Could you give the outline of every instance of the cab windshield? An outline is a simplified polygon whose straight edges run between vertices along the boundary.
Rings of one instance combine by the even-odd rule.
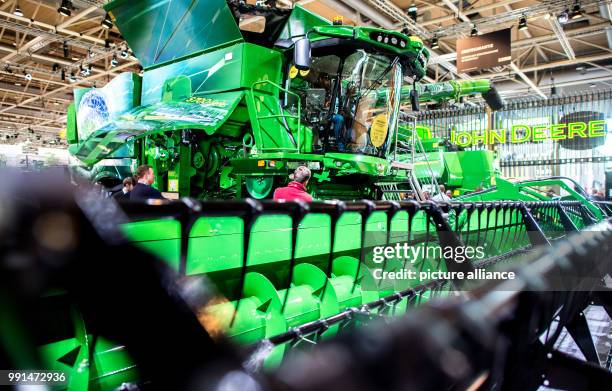
[[[381,157],[385,157],[395,137],[400,101],[400,93],[402,78],[402,69],[397,57],[388,57],[358,50],[345,57],[341,57],[336,54],[313,57],[310,71],[298,73],[291,81],[292,89],[302,95],[302,121],[314,130],[314,149],[324,152],[339,152],[358,153]]]

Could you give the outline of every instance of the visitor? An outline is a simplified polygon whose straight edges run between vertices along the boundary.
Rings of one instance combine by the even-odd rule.
[[[598,191],[598,189],[594,188],[593,187],[591,198],[595,201],[604,201],[603,193]]]
[[[446,194],[446,190],[444,185],[439,185],[439,190],[438,194],[435,195],[432,200],[438,202],[448,202],[451,200],[450,199]]]
[[[450,201],[452,198],[452,194],[451,190],[447,190],[445,194],[446,194],[447,197]]]
[[[415,194],[413,190],[409,190],[405,193],[403,193],[402,201],[403,200],[415,200]]]
[[[132,176],[124,178],[123,183],[123,188],[119,191],[113,194],[112,197],[117,200],[126,200],[130,199],[130,194],[134,187],[135,179]]]
[[[155,180],[155,176],[152,167],[146,165],[142,165],[137,168],[136,173],[136,178],[137,182],[130,193],[130,200],[164,199],[165,199],[159,191],[151,186]]]
[[[281,200],[286,201],[303,200],[301,201],[312,202],[312,196],[307,192],[306,188],[311,177],[311,171],[305,166],[299,166],[290,176],[291,182],[285,187],[277,188],[274,193],[273,199],[277,201]]]

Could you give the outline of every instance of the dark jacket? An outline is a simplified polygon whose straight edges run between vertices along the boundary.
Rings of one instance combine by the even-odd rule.
[[[148,185],[140,183],[137,183],[134,187],[130,193],[130,200],[137,200],[158,199],[165,199],[160,192],[156,189]]]
[[[298,182],[294,181],[289,183],[286,187],[277,188],[274,193],[273,200],[286,200],[284,201],[302,200],[308,202],[312,202],[312,195],[308,194],[304,185]]]
[[[112,197],[113,198],[117,200],[129,200],[130,198],[130,194],[131,192],[124,193],[122,188],[121,190],[113,194]]]

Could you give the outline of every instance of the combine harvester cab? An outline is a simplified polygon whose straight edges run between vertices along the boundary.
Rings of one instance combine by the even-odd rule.
[[[424,76],[429,54],[419,38],[374,28],[335,25],[299,6],[291,10],[247,5],[241,2],[218,0],[193,2],[181,1],[163,3],[143,1],[114,1],[105,6],[144,68],[143,76],[124,75],[103,89],[77,90],[75,108],[70,111],[69,139],[71,151],[87,174],[94,180],[105,183],[118,181],[137,165],[147,163],[154,167],[158,190],[196,198],[269,197],[274,186],[287,180],[288,174],[300,164],[307,164],[315,172],[311,190],[317,198],[377,198],[375,182],[383,177],[406,181],[407,168],[395,165],[393,158],[398,125],[402,82],[406,76],[418,81]],[[115,102],[116,95],[130,97]]]

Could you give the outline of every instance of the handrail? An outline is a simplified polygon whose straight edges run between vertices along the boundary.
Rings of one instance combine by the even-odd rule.
[[[282,118],[284,127],[291,136],[291,129],[286,120],[288,118],[297,119],[297,142],[295,150],[288,148],[267,148],[262,145],[260,149],[261,152],[272,151],[277,151],[281,150],[286,151],[292,151],[300,154],[301,144],[301,103],[299,95],[269,80],[261,80],[253,83],[251,87],[251,97],[252,103],[255,113],[257,124],[257,128],[259,139],[263,141],[261,130],[261,120],[265,119]],[[283,112],[283,108],[279,107],[281,114],[277,114],[264,116],[259,116],[258,112],[255,108],[255,97],[256,91],[255,86],[264,84],[268,84],[280,91],[297,98],[297,115],[285,114]]]

